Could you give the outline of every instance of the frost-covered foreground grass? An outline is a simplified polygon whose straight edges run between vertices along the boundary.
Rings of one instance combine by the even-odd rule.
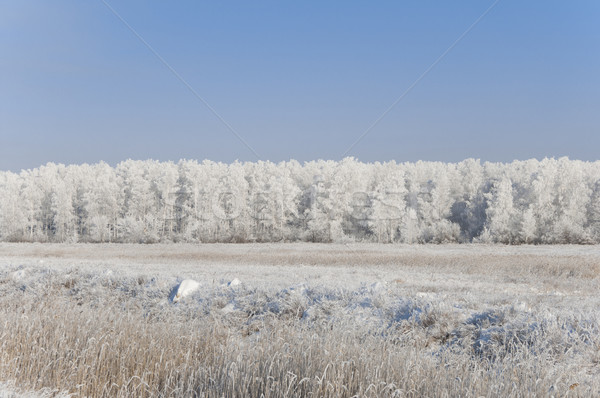
[[[484,246],[319,245],[307,244],[239,245],[72,245],[0,244],[0,381],[0,396],[20,397],[18,390],[46,394],[96,397],[165,396],[401,396],[598,396],[600,392],[600,247],[594,246],[510,247]],[[186,278],[200,283],[196,290],[175,300],[176,288]]]

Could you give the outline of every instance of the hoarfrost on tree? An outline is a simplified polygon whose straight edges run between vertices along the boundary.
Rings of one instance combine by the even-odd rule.
[[[52,163],[19,173],[0,172],[0,241],[72,242],[254,242],[305,241],[328,242],[369,241],[391,243],[489,242],[511,244],[562,243],[600,243],[600,162],[583,162],[565,158],[492,163],[469,159],[456,164],[436,162],[396,163],[362,163],[351,157],[341,161],[281,162],[235,162],[230,164],[208,161],[182,160],[177,163],[127,160],[113,167],[105,163],[66,166]]]

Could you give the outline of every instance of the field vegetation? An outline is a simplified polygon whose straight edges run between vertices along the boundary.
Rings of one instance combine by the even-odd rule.
[[[76,397],[197,397],[247,396],[399,397],[594,396],[600,393],[600,346],[598,277],[600,273],[600,252],[597,247],[557,247],[437,246],[319,245],[309,244],[271,245],[163,245],[142,247],[134,245],[55,245],[1,244],[0,253],[0,379],[15,390]],[[176,303],[169,299],[180,281],[187,278],[198,280],[201,288]],[[174,251],[180,253],[171,263],[167,260]],[[237,277],[242,284],[228,284]]]

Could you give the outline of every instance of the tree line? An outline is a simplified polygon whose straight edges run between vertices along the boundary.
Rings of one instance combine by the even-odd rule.
[[[272,242],[279,241],[421,243],[474,242],[515,244],[600,243],[600,162],[585,162],[564,158],[493,163],[470,159],[457,163],[426,162],[406,163],[364,163],[347,157],[341,161],[281,162],[235,162],[230,164],[208,161],[185,160],[170,162],[127,160],[112,167],[106,163],[71,165],[49,163],[36,169],[0,173],[0,240],[19,242]]]

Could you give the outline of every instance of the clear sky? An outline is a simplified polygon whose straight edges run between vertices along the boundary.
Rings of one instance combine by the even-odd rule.
[[[233,1],[229,2],[106,0],[253,149],[263,161],[340,159],[351,145],[492,4],[493,0],[450,1],[328,2]],[[47,162],[74,163],[105,161],[111,164],[127,159],[208,159],[227,162],[258,159],[100,0],[1,0],[0,5],[0,171],[36,167]],[[526,1],[502,0],[347,154],[363,161],[458,161],[470,157],[493,161],[564,156],[585,160],[600,160],[600,2],[596,0],[568,1]]]

